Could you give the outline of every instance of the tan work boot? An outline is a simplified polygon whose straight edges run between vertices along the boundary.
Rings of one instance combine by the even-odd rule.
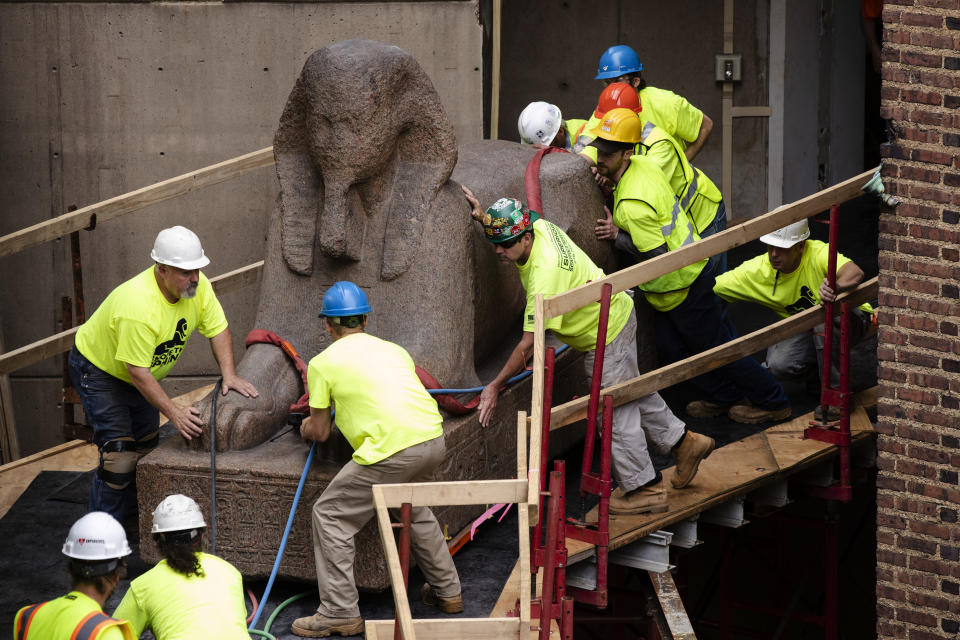
[[[686,415],[696,418],[710,418],[720,416],[726,414],[730,409],[732,405],[716,403],[705,400],[695,400],[687,404],[685,408]]]
[[[353,636],[363,633],[363,621],[361,617],[341,618],[330,618],[318,612],[311,616],[299,618],[292,623],[291,631],[298,636],[316,638],[338,634],[342,636]]]
[[[611,493],[609,503],[610,513],[617,514],[624,514],[660,513],[668,510],[667,495],[661,480],[655,484],[640,487],[625,493],[621,487],[616,489]]]
[[[462,613],[464,609],[461,595],[445,598],[438,595],[429,583],[425,583],[421,590],[421,596],[424,604],[437,607],[444,613],[453,614]]]
[[[679,489],[688,486],[697,473],[699,465],[715,448],[715,442],[712,438],[687,430],[678,444],[674,447],[673,452],[676,464],[674,474],[671,483],[674,488]]]
[[[730,419],[740,423],[755,424],[788,419],[793,414],[789,405],[780,409],[773,409],[769,410],[751,405],[735,405],[729,409],[728,415]]]

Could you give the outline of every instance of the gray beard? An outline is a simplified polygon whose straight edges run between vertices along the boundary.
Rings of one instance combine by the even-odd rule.
[[[197,285],[191,285],[186,288],[180,292],[180,298],[186,299],[190,299],[195,297],[197,292]]]

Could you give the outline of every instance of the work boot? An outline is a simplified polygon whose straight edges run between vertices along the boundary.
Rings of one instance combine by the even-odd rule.
[[[343,636],[353,636],[363,633],[363,621],[361,617],[341,618],[333,618],[325,616],[318,612],[311,616],[299,618],[292,623],[291,631],[298,636],[315,638],[329,636],[336,634]]]
[[[688,403],[685,408],[686,415],[696,418],[712,418],[726,414],[734,405],[715,403],[711,401],[703,400],[696,400]]]
[[[674,488],[679,489],[686,487],[696,475],[699,465],[715,448],[715,442],[712,438],[687,430],[678,444],[673,447],[673,454],[676,462],[674,475],[670,482]]]
[[[750,424],[754,424],[784,420],[789,419],[792,413],[790,406],[786,406],[779,409],[765,409],[748,404],[746,405],[736,405],[730,408],[728,415],[731,420],[742,423]]]
[[[827,415],[826,422],[836,422],[840,420],[841,416],[841,412],[839,408],[828,404],[827,409]],[[824,422],[823,409],[823,405],[818,405],[815,410],[814,417],[815,421],[822,423]]]
[[[628,492],[619,487],[611,493],[609,503],[610,514],[624,514],[661,513],[668,510],[667,495],[661,480],[654,483],[642,486]]]
[[[421,595],[423,603],[429,606],[438,607],[443,613],[453,614],[462,613],[464,609],[461,595],[446,598],[438,595],[434,590],[429,583],[425,583],[421,590]]]

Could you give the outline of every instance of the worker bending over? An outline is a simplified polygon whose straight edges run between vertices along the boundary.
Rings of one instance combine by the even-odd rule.
[[[241,574],[228,561],[201,551],[205,521],[195,501],[185,495],[173,494],[164,499],[153,513],[152,536],[163,558],[150,570],[131,581],[130,586],[114,613],[115,617],[129,621],[137,637],[146,629],[151,630],[156,640],[186,640],[194,638],[216,638],[220,640],[248,640],[249,636],[246,627],[246,609]]]
[[[806,219],[760,237],[761,242],[767,245],[767,252],[748,260],[729,272],[717,277],[714,292],[725,300],[755,302],[771,309],[781,317],[785,318],[816,305],[835,300],[837,294],[857,286],[863,278],[864,272],[847,257],[837,253],[836,290],[830,288],[828,277],[829,244],[809,239],[809,227]],[[766,365],[778,379],[818,377],[822,367],[824,341],[822,324],[812,330],[788,338],[767,348]],[[865,303],[851,311],[851,343],[863,338],[872,325],[872,305]],[[831,360],[831,384],[836,388],[839,384],[838,357]]]
[[[560,229],[514,198],[501,198],[484,213],[471,191],[463,187],[474,218],[482,223],[486,237],[501,260],[516,264],[527,298],[522,337],[497,377],[482,390],[478,407],[480,424],[487,426],[497,403],[499,390],[510,376],[524,367],[534,343],[534,303],[536,295],[552,296],[604,277],[603,271]],[[610,496],[611,513],[661,512],[667,510],[667,497],[660,473],[654,468],[648,452],[648,444],[663,453],[672,452],[677,460],[672,485],[681,489],[691,482],[701,461],[715,448],[713,439],[685,429],[684,423],[673,414],[657,392],[614,408],[612,428],[612,472],[619,486]],[[607,387],[639,376],[636,346],[637,323],[632,299],[625,291],[611,297],[601,385]],[[584,365],[588,377],[592,376],[599,321],[599,303],[592,304],[546,321],[545,326],[560,340],[585,354]]]
[[[698,236],[702,239],[724,230],[727,222],[726,210],[721,193],[712,181],[699,169],[690,164],[681,145],[675,138],[646,118],[637,94],[630,85],[623,83],[611,83],[601,93],[594,115],[597,126],[605,114],[615,108],[627,108],[639,116],[642,122],[641,139],[634,149],[634,154],[648,157],[661,169],[678,200],[682,210],[688,214]],[[609,213],[605,220],[598,220],[597,236],[602,239],[614,239],[617,249],[632,255],[636,260],[640,257],[627,233],[616,228]],[[726,271],[726,252],[712,256],[707,266],[715,275]],[[588,132],[578,140],[586,145],[581,153],[596,163],[597,152],[595,147],[588,145],[593,138]]]
[[[124,557],[131,553],[123,527],[109,514],[102,512],[91,512],[76,521],[71,528],[63,545],[62,553],[70,559],[68,565],[71,588],[69,593],[54,600],[24,607],[18,611],[14,619],[13,640],[44,640],[59,639],[82,640],[133,640],[136,636],[128,623],[105,615],[102,608],[125,573]]]
[[[642,76],[643,67],[636,52],[628,45],[618,45],[610,47],[601,55],[595,79],[600,80],[606,85],[615,82],[624,82],[631,85],[639,95],[644,110],[645,118],[663,129],[683,145],[687,159],[692,161],[703,146],[712,131],[713,123],[709,117],[682,97],[672,92],[647,85]]]
[[[689,245],[700,239],[689,218],[683,210],[661,170],[649,158],[633,154],[635,146],[641,139],[643,123],[630,109],[617,108],[608,112],[593,133],[598,155],[597,171],[614,185],[614,224],[628,233],[641,259],[653,258]],[[656,343],[662,364],[668,364],[728,342],[736,333],[721,301],[713,294],[714,276],[707,266],[706,258],[638,286],[654,309]],[[726,413],[737,422],[756,423],[788,418],[791,412],[787,397],[781,385],[753,358],[745,357],[690,380],[707,399],[690,402],[685,409],[692,417],[710,417]],[[751,404],[740,404],[745,396]]]
[[[312,507],[312,531],[320,604],[315,615],[296,619],[291,630],[299,636],[357,635],[363,631],[354,579],[355,535],[375,514],[371,487],[376,484],[428,482],[446,454],[442,422],[437,404],[418,379],[411,356],[401,346],[364,333],[370,306],[364,292],[352,282],[343,281],[333,284],[323,297],[321,315],[334,342],[311,360],[308,366],[310,416],[301,425],[302,438],[323,443],[331,436],[331,405],[335,405],[337,427],[355,451],[351,460],[347,461]],[[423,601],[449,614],[464,611],[458,574],[438,523],[429,507],[412,508],[411,552],[427,581],[421,592]]]
[[[538,148],[554,147],[568,151],[573,151],[573,145],[577,138],[577,132],[585,125],[586,121],[581,119],[563,120],[560,109],[554,105],[546,102],[539,101],[528,104],[522,111],[518,119],[518,130],[522,144],[530,144]]]
[[[135,471],[138,460],[158,445],[158,410],[166,416],[185,439],[201,435],[203,423],[195,407],[183,408],[173,403],[158,382],[167,375],[180,356],[194,329],[209,339],[223,379],[221,391],[224,395],[232,389],[247,397],[257,397],[257,389],[235,373],[232,340],[225,315],[208,279],[198,270],[209,263],[196,234],[180,225],[159,232],[151,256],[155,264],[113,290],[90,318],[78,329],[68,361],[72,383],[81,397],[84,412],[93,431],[93,440],[100,450],[100,464],[91,484],[90,511],[103,510],[122,522],[137,513]]]

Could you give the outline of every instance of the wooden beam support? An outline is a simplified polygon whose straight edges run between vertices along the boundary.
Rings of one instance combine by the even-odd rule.
[[[530,607],[531,601],[530,538],[529,509],[521,503],[517,505],[518,511],[518,540],[519,552],[518,559],[520,571],[519,617],[521,622],[520,629],[530,629],[531,611]],[[526,413],[518,410],[517,419],[517,475],[527,488],[527,452]],[[528,495],[527,503],[531,502]]]
[[[546,318],[544,308],[545,301],[543,294],[536,294],[534,301],[535,306],[534,347],[532,377],[531,424],[529,437],[528,466],[528,480],[527,507],[529,521],[538,521],[540,483],[542,426],[544,399],[545,355],[545,324]]]
[[[527,499],[527,479],[502,479],[500,480],[485,480],[377,485],[387,508],[398,508],[407,501],[414,506],[444,506],[504,503],[524,503]]]
[[[695,640],[696,636],[672,576],[669,571],[660,573],[653,571],[648,571],[653,590],[656,595],[667,626],[670,634],[668,638],[675,640]]]
[[[519,618],[502,618],[417,619],[412,621],[412,627],[420,640],[504,640],[523,637],[521,633],[522,624]],[[394,620],[367,620],[365,624],[366,640],[394,640]]]
[[[603,283],[611,283],[614,294],[651,280],[708,257],[747,243],[761,236],[804,218],[809,217],[827,209],[831,204],[844,202],[860,195],[860,188],[872,177],[875,168],[822,191],[733,227],[676,251],[672,251],[558,295],[546,299],[544,303],[545,318],[553,318],[599,300]]]
[[[94,222],[99,223],[187,193],[200,188],[228,180],[251,170],[272,165],[274,161],[273,148],[268,147],[141,188],[77,210],[0,237],[0,258],[89,227]]]
[[[756,352],[788,337],[810,329],[823,322],[824,309],[819,305],[734,340],[656,370],[645,373],[636,378],[603,389],[600,396],[613,395],[615,405],[620,405],[690,378]],[[585,418],[589,397],[585,396],[555,407],[551,411],[551,431]],[[838,296],[838,300],[859,304],[875,298],[878,288],[878,278],[874,278]]]
[[[400,624],[403,640],[415,640],[416,635],[413,629],[411,612],[403,577],[398,551],[391,524],[387,505],[384,496],[384,487],[390,485],[373,485],[372,490],[381,539],[384,550],[387,567],[395,602],[396,614]]]

